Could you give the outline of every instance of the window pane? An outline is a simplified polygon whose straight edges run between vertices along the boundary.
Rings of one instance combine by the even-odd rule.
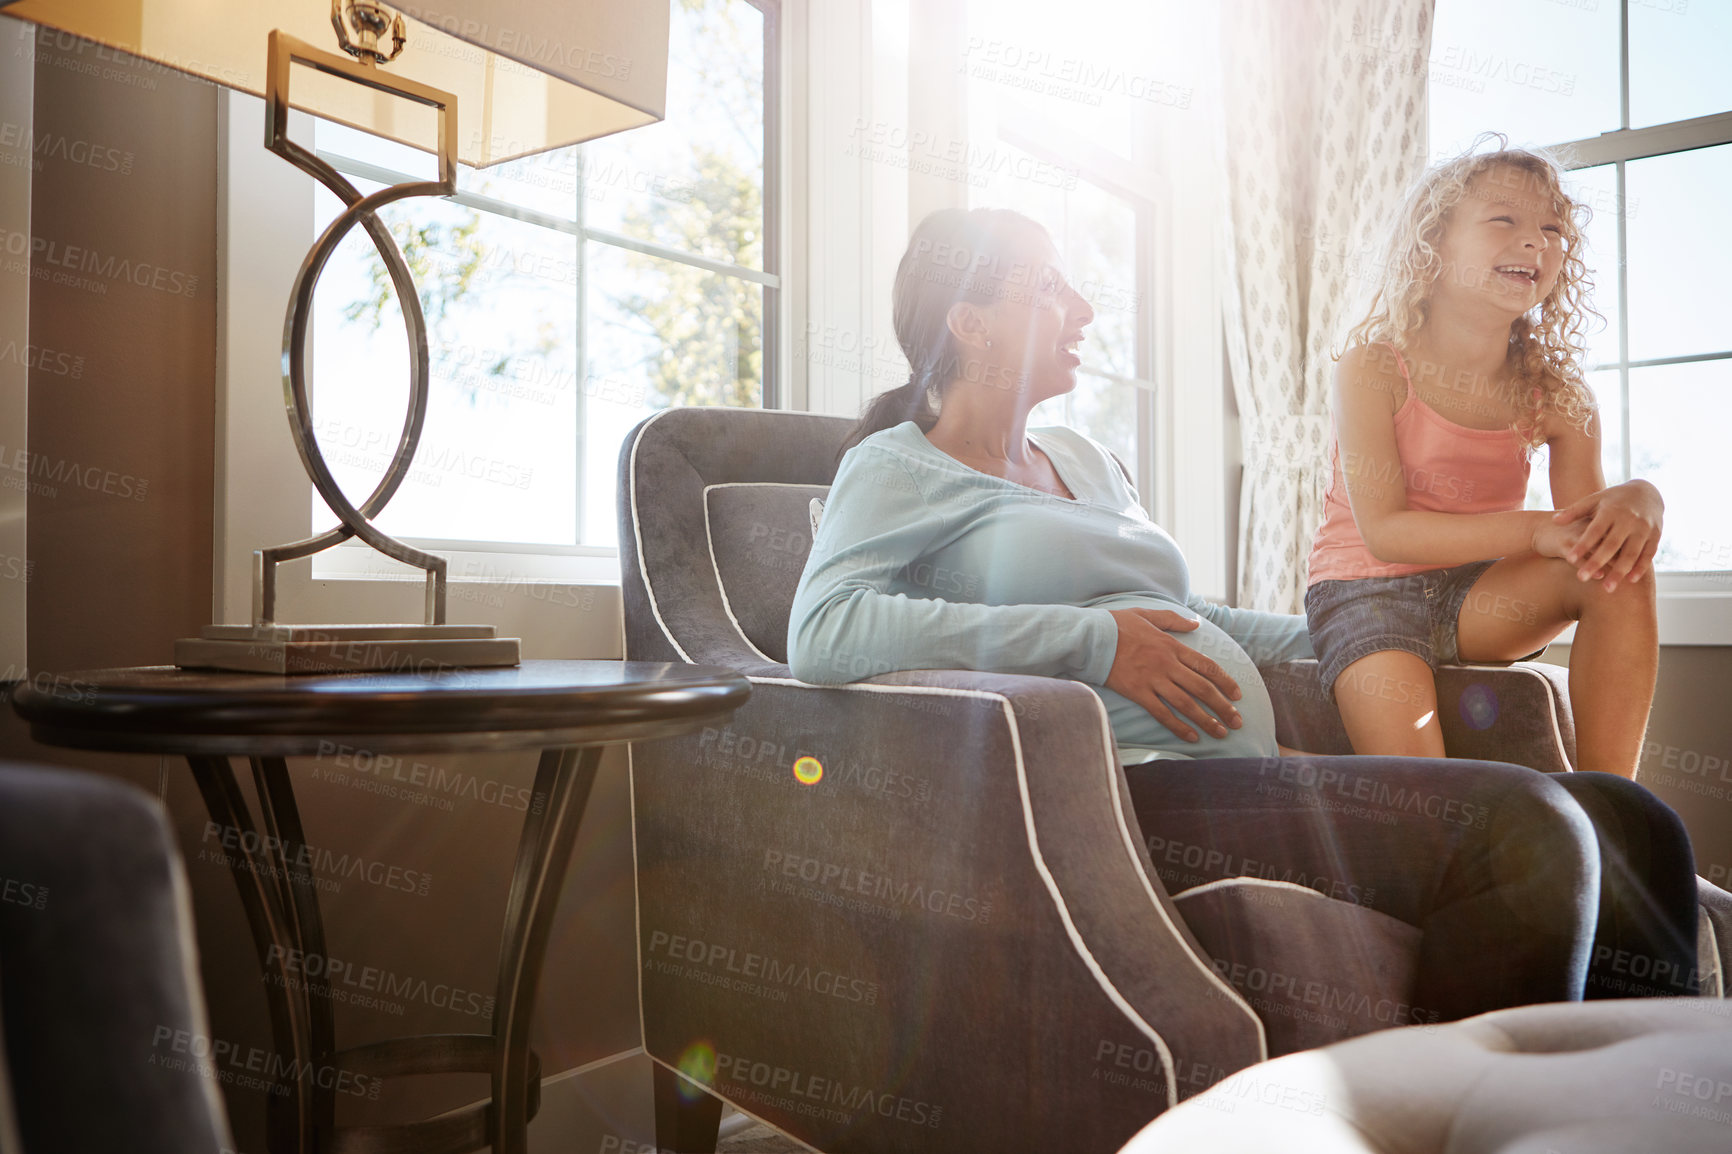
[[[1619,284],[1622,273],[1618,257],[1618,203],[1615,165],[1604,166],[1564,173],[1566,191],[1590,208],[1592,215],[1585,230],[1583,258],[1594,286],[1587,302],[1604,317],[1604,323],[1591,316],[1587,319],[1585,366],[1616,362],[1620,359],[1619,340]]]
[[[1480,132],[1505,132],[1514,144],[1547,145],[1594,136],[1620,127],[1619,4],[1612,0],[1596,3],[1559,3],[1552,0],[1438,0],[1430,58],[1430,154],[1438,157],[1463,152]]]
[[[1137,375],[1136,341],[1137,321],[1142,302],[1137,283],[1137,220],[1133,207],[1087,181],[1075,180],[1068,191],[1060,187],[1023,182],[998,190],[1002,195],[995,197],[986,189],[971,199],[977,204],[1016,209],[1047,228],[1064,262],[1070,284],[1088,300],[1095,313],[1080,351],[1086,367],[1124,376]]]
[[[457,185],[461,190],[489,196],[566,220],[576,219],[578,146],[572,146],[481,169],[462,164],[457,165]],[[325,120],[315,120],[315,142],[318,150],[383,167],[422,180],[438,180],[437,157],[432,153]]]
[[[666,118],[661,122],[583,145],[582,172],[587,225],[753,268],[763,268],[764,115],[763,14],[743,0],[672,0]]]
[[[1630,370],[1633,473],[1656,484],[1665,499],[1665,535],[1655,566],[1663,571],[1732,567],[1732,514],[1725,500],[1725,430],[1732,426],[1732,360],[1716,360]]]
[[[1069,188],[1028,181],[1007,182],[994,189],[979,190],[972,199],[976,203],[1017,209],[1047,227],[1064,262],[1071,285],[1088,300],[1096,315],[1079,350],[1085,365],[1074,394],[1044,402],[1031,415],[1030,424],[1069,424],[1115,449],[1129,464],[1135,457],[1136,387],[1089,375],[1089,369],[1131,378],[1137,376],[1137,333],[1142,300],[1137,284],[1137,217],[1131,205],[1087,181],[1073,180]],[[1026,156],[1001,142],[996,146]]]
[[[632,428],[664,405],[653,398],[643,373],[632,374],[612,365],[599,369],[592,359],[583,401],[584,488],[583,503],[583,545],[617,547],[617,469],[621,447]],[[598,314],[591,312],[592,323]]]
[[[1203,29],[1213,15],[1201,6],[1144,0],[1132,3],[1054,5],[1023,0],[970,0],[967,36],[957,70],[966,76],[972,135],[976,141],[997,136],[995,125],[1036,118],[1079,140],[1132,160],[1137,154],[1144,112],[1181,114],[1202,102],[1202,80],[1197,58]]]
[[[573,237],[437,200],[419,199],[390,206],[383,212],[417,280],[429,331],[431,374],[427,415],[413,468],[377,523],[394,535],[569,545],[575,543],[576,479],[572,439],[576,425],[576,249]],[[356,227],[333,256],[315,294],[313,354],[314,422],[322,449],[345,494],[358,505],[372,491],[395,449],[408,401],[408,344],[394,291],[371,244]],[[314,223],[320,231],[338,212],[337,199],[320,189]],[[322,531],[334,518],[314,494],[314,525]]]
[[[1722,0],[1632,0],[1629,6],[1631,127],[1641,127],[1732,110],[1732,70],[1727,67],[1728,54],[1732,54],[1732,5]]]
[[[1628,162],[1626,169],[1626,187],[1629,203],[1627,234],[1629,267],[1630,357],[1639,360],[1732,350],[1732,313],[1728,313],[1724,271],[1732,260],[1732,222],[1725,210],[1726,189],[1732,188],[1732,144]]]
[[[1626,435],[1623,422],[1623,407],[1619,372],[1614,369],[1588,373],[1586,379],[1598,403],[1601,426],[1601,455],[1603,474],[1608,485],[1619,484],[1628,479],[1624,465],[1624,444]]]
[[[1622,412],[1617,369],[1585,374],[1587,382],[1599,406],[1602,426],[1601,459],[1603,473],[1607,485],[1617,484],[1624,480],[1622,464]],[[1556,507],[1551,490],[1549,448],[1541,445],[1531,459],[1529,483],[1524,503],[1526,509],[1552,509]]]
[[[480,169],[460,165],[458,169],[458,186],[462,190],[490,197],[566,220],[575,220],[578,189],[579,146],[575,145]]]
[[[420,180],[438,180],[437,158],[434,154],[402,143],[323,119],[314,119],[314,141],[316,150],[365,161]],[[459,164],[459,172],[472,171]]]
[[[760,405],[762,401],[762,289],[755,283],[591,241],[587,250],[588,377],[593,386],[586,395],[586,483],[584,544],[611,544],[614,539],[614,473],[621,436],[644,414],[671,405]]]
[[[1076,388],[1070,393],[1044,402],[1031,411],[1029,426],[1063,425],[1076,429],[1108,447],[1134,472],[1136,467],[1136,434],[1137,430],[1136,387],[1090,374],[1086,369],[1078,372]]]
[[[1529,483],[1524,500],[1524,509],[1550,509],[1555,507],[1551,494],[1549,480],[1549,447],[1541,446],[1534,454],[1530,461]]]
[[[1071,282],[1096,311],[1079,351],[1087,367],[1129,377],[1137,376],[1137,323],[1142,301],[1137,284],[1137,217],[1132,206],[1084,180],[1065,199],[1063,214],[1047,226],[1056,230],[1055,241],[1066,262]]]

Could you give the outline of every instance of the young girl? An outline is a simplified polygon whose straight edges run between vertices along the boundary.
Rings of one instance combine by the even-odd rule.
[[[1600,423],[1580,367],[1589,278],[1580,253],[1584,209],[1563,192],[1555,165],[1531,151],[1506,149],[1448,160],[1425,173],[1398,218],[1381,284],[1366,317],[1350,333],[1334,379],[1334,471],[1310,560],[1306,610],[1324,684],[1331,688],[1357,753],[1444,757],[1432,671],[1438,663],[1515,660],[1534,654],[1576,621],[1569,676],[1580,768],[1634,776],[1657,673],[1657,632],[1652,559],[1659,545],[1663,505],[1655,487],[1641,479],[1607,488],[1601,468]],[[1523,510],[1531,452],[1549,447],[1549,480],[1556,512]]]

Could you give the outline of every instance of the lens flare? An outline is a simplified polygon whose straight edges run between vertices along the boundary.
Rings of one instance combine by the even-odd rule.
[[[705,1093],[700,1087],[709,1085],[713,1083],[717,1063],[715,1047],[709,1041],[701,1040],[690,1044],[680,1056],[676,1065],[683,1078],[676,1083],[682,1097],[689,1101],[695,1101]]]
[[[1497,720],[1499,713],[1499,703],[1496,693],[1489,685],[1478,683],[1468,687],[1461,695],[1459,703],[1459,713],[1465,724],[1477,732],[1487,729]]]
[[[814,757],[808,756],[802,756],[793,763],[793,776],[801,783],[807,785],[815,785],[821,781],[824,773],[823,765]]]

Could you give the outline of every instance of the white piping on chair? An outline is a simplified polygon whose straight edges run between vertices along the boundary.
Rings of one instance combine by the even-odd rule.
[[[1558,719],[1558,702],[1554,687],[1546,676],[1531,668],[1525,668],[1523,663],[1518,662],[1509,665],[1465,663],[1467,668],[1495,669],[1510,672],[1517,672],[1537,679],[1541,684],[1550,707],[1548,713],[1556,753],[1561,764],[1569,771],[1575,769],[1564,744]]]
[[[1575,769],[1564,744],[1558,719],[1558,704],[1555,689],[1546,676],[1530,668],[1522,668],[1521,672],[1537,679],[1542,683],[1547,699],[1551,706],[1549,713],[1552,735],[1560,763],[1569,770]],[[1513,669],[1519,666],[1509,666]]]
[[[715,581],[726,616],[733,625],[740,639],[760,658],[769,664],[780,664],[761,650],[745,633],[732,608],[714,551],[709,502],[709,493],[713,488],[728,487],[725,485],[706,485],[702,494],[704,523],[707,549]]]
[[[726,614],[744,643],[765,662],[772,664],[781,664],[765,653],[746,635],[733,610],[714,552],[710,516],[709,495],[712,490],[737,487],[762,487],[828,489],[828,485],[811,483],[747,482],[725,482],[705,486],[703,493],[706,538],[713,572]]]
[[[706,491],[710,489],[740,487],[808,488],[828,489],[832,486],[827,484],[817,483],[758,481],[736,481],[734,482],[721,482],[706,486]]]
[[[683,661],[695,664],[674,636],[661,615],[653,586],[647,574],[639,519],[636,486],[637,477],[636,462],[638,449],[646,429],[674,409],[663,409],[644,421],[638,428],[632,443],[629,473],[630,485],[630,506],[639,572],[653,615],[664,635]]]
[[[1123,798],[1114,772],[1117,768],[1109,756],[1106,763],[1109,790],[1112,796],[1116,820],[1134,872],[1141,881],[1151,903],[1159,912],[1176,939],[1183,945],[1185,941],[1183,934],[1173,925],[1165,906],[1160,900],[1142,864],[1137,845],[1131,835],[1123,808]],[[1261,1059],[1268,1059],[1265,1027],[1260,1018],[1236,990],[1191,950],[1185,949],[1199,970],[1218,988],[1223,998],[1239,1007],[1256,1026]],[[1098,712],[1107,750],[1116,750],[1105,705],[1097,699]]]
[[[1034,820],[1019,730],[1012,705],[1006,697],[998,696],[1010,731],[1029,847],[1034,863],[1056,906],[1067,933],[1090,971],[1109,997],[1154,1043],[1161,1058],[1169,1110],[1178,1104],[1175,1060],[1164,1039],[1129,1003],[1108,977],[1081,937],[1040,849]],[[1183,947],[1184,943],[1181,936],[1178,943]]]
[[[675,409],[663,409],[645,420],[636,430],[632,443],[629,473],[629,498],[639,573],[654,617],[669,643],[684,662],[696,664],[674,636],[661,614],[653,585],[648,575],[643,546],[637,499],[637,452],[645,433],[651,425]],[[709,551],[725,610],[741,637],[751,649],[767,662],[775,664],[774,659],[763,653],[745,635],[731,609],[715,561],[712,541]],[[703,512],[707,538],[709,533],[707,494],[710,488],[749,484],[775,484],[771,482],[735,482],[705,487]],[[798,416],[812,415],[784,410],[759,410]],[[808,487],[823,488],[827,486],[813,484]]]
[[[1172,1054],[1162,1035],[1154,1029],[1118,990],[1085,943],[1041,851],[1035,826],[1018,723],[1011,701],[1001,693],[926,686],[898,686],[851,684],[836,686],[816,685],[788,678],[748,677],[749,682],[809,689],[835,689],[876,693],[911,693],[938,696],[964,697],[998,702],[1005,715],[1011,737],[1028,843],[1034,866],[1045,885],[1076,952],[1109,1000],[1150,1039],[1161,1057],[1170,1109],[1177,1105],[1176,1068]],[[1192,955],[1194,961],[1213,981],[1224,986],[1230,996],[1239,1002],[1238,994]],[[1173,925],[1166,911],[1157,900],[1154,906],[1181,945],[1185,941]],[[1103,719],[1106,711],[1097,699]]]
[[[1172,896],[1172,900],[1176,902],[1182,899],[1211,892],[1232,886],[1259,886],[1300,892],[1325,901],[1332,900],[1315,889],[1279,879],[1270,879],[1243,876],[1231,878],[1223,878],[1186,889]]]

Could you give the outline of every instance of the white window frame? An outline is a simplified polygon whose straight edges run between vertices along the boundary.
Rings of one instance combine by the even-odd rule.
[[[1626,268],[1625,180],[1627,162],[1732,143],[1732,111],[1638,128],[1630,128],[1629,0],[1620,0],[1620,128],[1596,136],[1557,144],[1550,148],[1569,170],[1615,165],[1617,218],[1617,267]],[[1668,646],[1732,646],[1732,570],[1657,573],[1660,644]],[[1619,361],[1591,367],[1618,369],[1622,428],[1623,476],[1630,477],[1629,371],[1634,368],[1714,360],[1732,362],[1732,349],[1714,353],[1629,361],[1628,326],[1628,275],[1619,277]]]
[[[258,145],[264,102],[225,89],[219,93],[219,271],[218,408],[213,610],[219,622],[242,623],[252,620],[253,550],[306,536],[314,532],[311,488],[284,423],[279,370],[283,315],[291,283],[314,234],[314,184]],[[448,558],[451,620],[490,623],[525,640],[525,656],[618,656],[623,652],[617,548],[404,537],[405,542]],[[782,314],[795,279],[776,267],[779,255],[801,255],[791,247],[787,147],[789,7],[804,0],[748,0],[766,19],[766,156],[764,206],[772,227],[766,237],[764,269],[750,269],[583,225],[581,195],[575,222],[460,190],[454,202],[573,234],[583,261],[585,240],[593,240],[748,280],[764,287],[765,407],[788,399],[788,326]],[[301,621],[420,620],[424,577],[354,541],[279,570],[279,601],[287,618]],[[350,175],[395,183],[405,175],[327,152],[325,158]],[[312,121],[291,112],[291,136],[310,142]],[[585,613],[549,612],[578,607]]]
[[[1224,235],[1218,213],[1222,198],[1221,172],[1211,159],[1216,156],[1217,110],[1204,101],[1177,117],[1164,117],[1144,108],[1136,131],[1148,146],[1134,161],[1078,139],[1058,126],[1029,115],[998,126],[1001,141],[1077,175],[1133,207],[1137,220],[1136,289],[1139,301],[1135,377],[1123,377],[1083,364],[1083,373],[1138,389],[1136,459],[1130,463],[1145,510],[1176,540],[1186,558],[1194,593],[1225,604],[1234,602],[1235,519],[1229,507],[1229,477],[1238,465],[1237,430],[1229,423],[1230,393],[1225,358],[1221,284]],[[966,22],[929,19],[916,33],[930,40],[949,35],[954,56],[962,55]],[[1200,59],[1217,59],[1213,43],[1199,47]]]
[[[715,259],[590,226],[583,220],[584,197],[579,187],[575,218],[566,218],[463,190],[443,199],[457,205],[541,227],[575,237],[579,292],[589,285],[587,242],[594,242],[754,283],[766,290],[764,408],[774,407],[776,357],[771,352],[770,314],[783,281],[776,273]],[[605,546],[479,541],[442,537],[400,537],[406,543],[448,556],[452,580],[489,573],[504,564],[519,579],[618,583],[618,548]],[[362,542],[351,540],[314,557],[314,576],[398,578],[406,569]],[[317,150],[317,155],[343,174],[384,185],[414,181],[417,176],[330,151]],[[574,533],[581,543],[583,532],[584,437],[574,437],[579,495]],[[578,380],[586,380],[585,302],[578,301]],[[585,393],[581,388],[576,393],[578,429],[583,428]],[[409,571],[404,579],[422,580]]]
[[[1056,127],[1029,118],[1000,128],[1001,139],[1034,156],[1068,169],[1132,206],[1137,218],[1138,250],[1135,264],[1138,297],[1136,377],[1124,377],[1084,365],[1083,373],[1138,389],[1137,457],[1133,469],[1145,508],[1172,535],[1186,555],[1194,592],[1223,603],[1231,599],[1229,523],[1226,506],[1227,446],[1227,380],[1222,352],[1222,311],[1219,297],[1220,251],[1213,220],[1215,171],[1175,165],[1174,157],[1207,155],[1205,117],[1199,115],[1176,126],[1149,118],[1144,129],[1152,134],[1154,163],[1140,166],[1095,146],[1069,139]],[[1212,222],[1204,228],[1185,227],[1201,218]],[[1181,182],[1170,175],[1181,170],[1188,176]]]

